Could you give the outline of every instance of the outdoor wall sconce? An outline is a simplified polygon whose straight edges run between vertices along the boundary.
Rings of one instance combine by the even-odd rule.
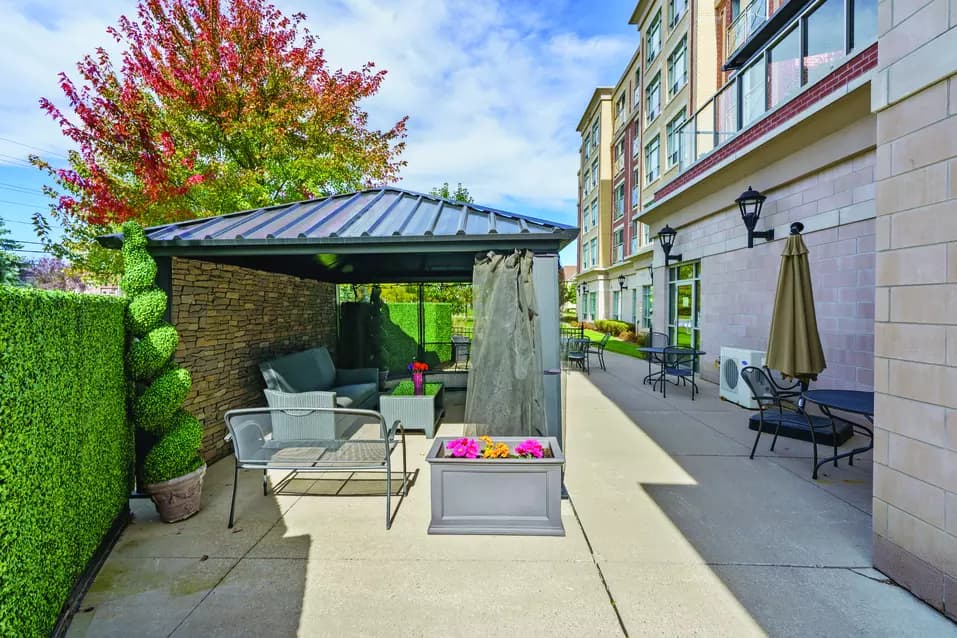
[[[658,233],[657,237],[665,256],[665,265],[667,266],[670,261],[674,261],[678,262],[682,261],[682,255],[680,254],[671,255],[671,251],[677,234],[676,230],[667,225]]]
[[[755,231],[754,229],[759,219],[763,204],[766,198],[763,194],[755,190],[749,185],[748,190],[743,193],[735,200],[739,207],[741,215],[748,232],[748,248],[753,248],[754,242],[754,238],[761,238],[767,241],[772,241],[774,237],[773,228],[766,231]]]
[[[588,290],[588,286],[587,283],[582,283],[580,287],[581,293],[583,295],[587,294]]]
[[[652,285],[653,285],[654,279],[654,274],[653,265],[648,265],[647,268],[648,274]]]
[[[624,274],[618,276],[618,282],[620,289],[621,290],[628,289],[628,287],[625,283],[626,279]]]

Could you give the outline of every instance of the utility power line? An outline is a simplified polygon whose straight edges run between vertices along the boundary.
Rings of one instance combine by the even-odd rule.
[[[24,225],[33,226],[33,222],[28,222],[6,218],[4,218],[0,217],[0,221],[2,221],[8,223],[20,224]]]
[[[12,205],[23,206],[21,207],[31,208],[35,209],[39,207],[41,208],[44,206],[37,204],[29,204],[21,202],[17,202],[6,200],[0,200],[0,203]]]
[[[46,149],[28,144],[4,137],[0,137],[1,140],[26,148],[35,150],[46,154],[64,159],[69,159],[65,155]]]

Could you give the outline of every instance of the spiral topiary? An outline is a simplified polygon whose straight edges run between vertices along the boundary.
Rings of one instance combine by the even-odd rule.
[[[127,352],[127,371],[136,391],[132,406],[133,419],[138,428],[156,437],[156,442],[142,458],[142,477],[146,485],[161,483],[190,473],[202,466],[203,460],[199,453],[202,443],[203,430],[200,422],[181,407],[191,387],[191,379],[188,371],[178,366],[172,359],[179,342],[178,334],[173,326],[163,321],[167,298],[166,293],[155,286],[156,262],[146,250],[147,238],[142,228],[133,221],[123,225],[124,242],[123,247],[124,273],[119,286],[129,298],[126,318],[132,337]]]

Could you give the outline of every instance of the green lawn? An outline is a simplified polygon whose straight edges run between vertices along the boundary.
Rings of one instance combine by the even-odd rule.
[[[613,352],[624,355],[642,359],[646,358],[645,355],[637,350],[638,345],[634,343],[624,342],[615,337],[611,337],[606,345],[606,351]],[[585,337],[590,338],[594,343],[599,341],[604,337],[603,333],[597,331],[585,329],[584,332]]]

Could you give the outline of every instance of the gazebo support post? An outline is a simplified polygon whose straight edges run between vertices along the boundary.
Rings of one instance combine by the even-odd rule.
[[[539,327],[541,342],[543,367],[546,373],[544,377],[544,394],[546,429],[545,436],[555,436],[563,447],[565,443],[562,436],[561,401],[561,375],[547,372],[561,369],[560,350],[560,336],[558,274],[559,262],[557,254],[541,253],[534,256],[533,280],[537,297],[536,301],[539,314]]]

